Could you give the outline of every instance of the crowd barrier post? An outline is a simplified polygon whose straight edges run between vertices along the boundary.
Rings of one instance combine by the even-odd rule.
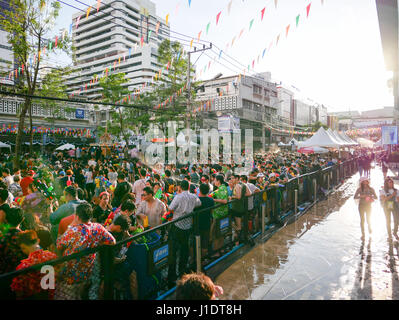
[[[298,210],[298,191],[296,188],[294,191],[295,210],[295,214],[297,214]]]
[[[266,210],[266,205],[262,205],[262,220],[261,224],[262,232],[262,236],[264,235],[265,231],[265,226]]]
[[[102,268],[104,279],[104,300],[113,300],[113,293],[114,281],[113,277],[114,271],[113,273],[114,257],[114,250],[113,246],[104,246],[100,248],[100,253],[102,264]]]
[[[195,250],[196,264],[196,268],[197,272],[201,272],[201,258],[202,260],[201,253],[202,255],[201,248],[201,237],[199,229],[199,213],[196,213],[193,218],[194,218],[194,224],[195,244]]]
[[[327,190],[330,190],[330,176],[331,172],[329,171],[327,175]]]
[[[318,202],[317,201],[317,183],[316,179],[313,179],[313,183],[314,199],[314,203]]]

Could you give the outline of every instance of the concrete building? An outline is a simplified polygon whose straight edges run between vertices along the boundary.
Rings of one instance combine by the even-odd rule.
[[[8,72],[14,69],[14,57],[12,47],[9,43],[7,37],[8,33],[0,28],[0,72]],[[10,10],[9,4],[9,0],[0,1],[0,10]],[[13,85],[13,81],[0,78],[0,84]]]
[[[270,74],[266,73],[254,77],[246,76],[242,76],[240,82],[238,75],[220,78],[215,80],[204,81],[203,89],[197,93],[196,101],[197,105],[205,102],[214,99],[209,111],[201,111],[196,114],[201,120],[201,128],[209,129],[212,128],[218,128],[218,117],[231,116],[239,120],[239,129],[253,129],[254,143],[254,150],[265,149],[266,145],[274,141],[274,138],[269,136],[270,126],[277,126],[277,115],[279,107],[278,103],[277,88],[275,83],[270,82]]]
[[[73,14],[73,42],[76,49],[76,57],[75,72],[68,79],[67,83],[69,92],[75,92],[80,89],[85,89],[85,85],[93,79],[95,75],[102,76],[106,67],[113,66],[116,60],[115,69],[110,67],[109,74],[123,72],[129,81],[126,85],[132,91],[145,83],[149,83],[162,66],[158,65],[157,58],[158,48],[161,42],[169,38],[170,34],[169,26],[165,24],[165,20],[157,16],[155,4],[148,0],[103,0],[99,12],[93,9],[86,20],[85,14],[79,13]],[[81,91],[80,95],[84,95],[91,99],[100,98],[102,89],[97,84]],[[78,28],[75,27],[79,18]],[[143,46],[140,45],[143,40]]]

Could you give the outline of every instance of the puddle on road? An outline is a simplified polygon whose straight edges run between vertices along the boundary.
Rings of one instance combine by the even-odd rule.
[[[366,235],[365,242],[361,242],[360,221],[356,203],[353,199],[359,180],[358,174],[339,188],[326,200],[319,203],[296,221],[276,233],[266,242],[257,246],[216,278],[216,283],[224,288],[225,295],[221,299],[252,299],[256,300],[291,299],[304,299],[308,300],[327,299],[399,299],[398,260],[399,245],[397,241],[387,241],[385,219],[383,211],[378,200],[373,204],[372,219],[373,233],[371,238]],[[371,183],[377,193],[382,185],[383,178],[379,169],[372,170]]]

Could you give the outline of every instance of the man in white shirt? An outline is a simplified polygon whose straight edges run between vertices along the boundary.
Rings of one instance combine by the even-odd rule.
[[[95,167],[97,163],[96,162],[93,157],[88,161],[89,166],[94,166]]]
[[[10,170],[7,168],[3,168],[2,171],[3,180],[7,185],[8,189],[13,183],[13,178],[10,174]]]
[[[135,202],[136,206],[139,205],[142,200],[142,196],[143,190],[146,186],[146,179],[145,181],[146,174],[146,170],[144,169],[140,169],[139,172],[140,179],[134,182],[132,191],[135,195],[136,196],[136,200]]]
[[[186,269],[189,256],[189,239],[192,226],[192,217],[191,217],[175,223],[170,230],[170,240],[171,264],[169,265],[168,278],[169,286],[173,286],[177,278],[176,271],[176,259],[177,251],[179,251],[179,274],[182,274],[187,271]],[[173,220],[176,220],[181,217],[189,214],[193,212],[194,208],[201,206],[201,201],[196,195],[189,193],[189,183],[187,180],[183,180],[178,187],[178,193],[171,202],[169,208],[173,213]]]

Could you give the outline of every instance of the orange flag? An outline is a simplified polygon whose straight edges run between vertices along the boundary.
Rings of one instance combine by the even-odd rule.
[[[288,37],[288,33],[290,28],[290,26],[289,24],[286,28],[286,37]]]

